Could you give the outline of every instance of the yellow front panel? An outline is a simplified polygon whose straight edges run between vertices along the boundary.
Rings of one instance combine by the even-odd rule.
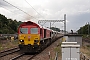
[[[34,40],[39,40],[39,42],[37,43],[39,46],[40,40],[40,35],[38,34],[19,34],[19,40],[24,40],[24,45],[28,45],[29,44],[34,45]],[[21,44],[21,42],[18,43]]]

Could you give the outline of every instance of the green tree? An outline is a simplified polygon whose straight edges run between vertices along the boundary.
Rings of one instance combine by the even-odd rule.
[[[86,26],[80,27],[80,29],[78,31],[79,34],[88,34],[88,25],[84,25]],[[90,28],[90,24],[89,27]],[[90,33],[90,29],[89,30]]]
[[[55,27],[51,27],[52,30],[60,32],[60,29]]]
[[[18,27],[22,22],[21,21],[17,22],[17,20],[8,19],[3,15],[0,14],[0,34],[6,34],[13,33],[11,34],[17,33],[17,29]]]

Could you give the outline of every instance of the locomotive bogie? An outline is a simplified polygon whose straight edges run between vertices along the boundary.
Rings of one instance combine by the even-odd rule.
[[[19,47],[21,51],[22,52],[26,53],[30,53],[39,51],[40,47],[41,46],[36,44],[34,45],[29,45],[31,44],[27,45],[24,45],[20,44]]]

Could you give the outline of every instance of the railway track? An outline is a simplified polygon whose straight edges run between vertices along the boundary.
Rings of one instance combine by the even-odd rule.
[[[20,53],[19,51],[20,51],[18,47],[14,47],[16,48],[11,48],[13,49],[6,50],[2,52],[0,52],[0,57],[2,57],[1,60],[31,60],[37,55],[39,54],[32,55],[34,54],[31,55],[31,54]],[[60,37],[59,36],[59,38],[60,38]],[[40,51],[40,53],[41,53],[41,52]]]
[[[21,50],[17,47],[16,47],[14,48],[13,48],[0,52],[0,57],[4,57],[5,56],[13,53],[16,52],[20,51]]]
[[[21,54],[10,59],[11,60],[30,60],[34,58],[32,57],[34,57],[38,54],[32,55],[28,55],[24,53]]]
[[[37,54],[33,55],[29,54],[30,55],[23,53],[21,54],[20,54],[10,59],[11,60],[31,60],[37,55],[39,54]],[[55,41],[60,38],[63,36],[59,36],[61,37],[58,37]],[[46,46],[45,50],[47,48]],[[39,55],[41,53],[40,51]]]

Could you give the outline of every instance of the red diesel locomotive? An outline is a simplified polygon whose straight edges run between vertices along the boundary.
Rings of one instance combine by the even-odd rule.
[[[18,33],[19,45],[20,50],[24,52],[38,52],[42,50],[44,48],[50,44],[54,41],[55,37],[57,34],[57,33],[52,31],[52,30],[45,28],[44,28],[37,24],[33,22],[29,21],[27,22],[25,22],[20,25],[18,29]]]

